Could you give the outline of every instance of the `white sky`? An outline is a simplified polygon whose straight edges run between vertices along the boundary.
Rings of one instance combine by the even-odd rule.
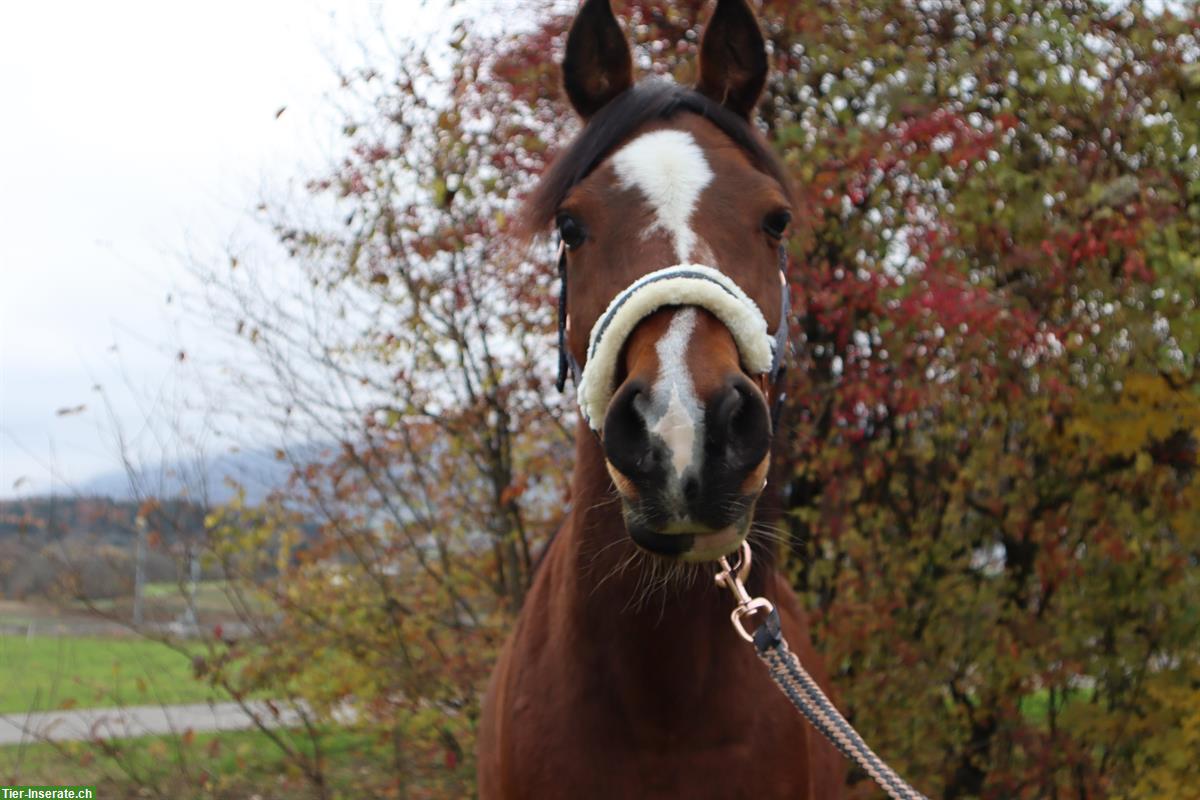
[[[102,2],[7,3],[0,31],[0,497],[41,491],[118,467],[108,425],[92,386],[100,382],[109,389],[127,379],[134,391],[117,393],[117,415],[128,425],[141,418],[132,397],[171,379],[172,311],[165,298],[188,280],[182,255],[194,245],[215,249],[231,239],[260,236],[248,214],[261,195],[313,174],[336,149],[338,117],[327,98],[336,91],[333,64],[356,59],[358,41],[372,32],[381,3],[364,0],[106,0]],[[445,24],[446,16],[418,0],[389,0],[387,30],[430,31]],[[82,414],[59,418],[55,409],[88,404]]]

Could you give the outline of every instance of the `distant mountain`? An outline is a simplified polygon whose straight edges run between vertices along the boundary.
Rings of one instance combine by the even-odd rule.
[[[319,457],[326,448],[321,445],[309,443],[290,447],[286,456],[280,451],[261,449],[241,450],[220,455],[203,462],[163,462],[138,469],[132,477],[125,472],[115,471],[97,475],[78,486],[77,491],[86,496],[104,497],[123,501],[148,496],[163,498],[183,497],[196,500],[205,499],[211,504],[227,502],[235,496],[237,485],[245,490],[248,503],[259,503],[273,491],[285,485],[293,470],[293,459],[303,463]]]

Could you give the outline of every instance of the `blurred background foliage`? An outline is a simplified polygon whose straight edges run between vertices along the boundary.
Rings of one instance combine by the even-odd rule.
[[[785,426],[778,435],[791,574],[812,613],[844,707],[875,748],[935,797],[1183,797],[1197,783],[1196,730],[1200,715],[1200,486],[1196,478],[1200,335],[1200,20],[1193,5],[1158,10],[1093,2],[875,2],[764,3],[775,71],[760,109],[763,127],[791,169],[797,194],[791,271],[797,332]],[[533,553],[560,515],[572,409],[551,391],[553,280],[549,243],[526,253],[505,237],[521,195],[576,128],[559,94],[556,63],[571,10],[546,4],[535,27],[503,34],[467,22],[454,33],[448,64],[416,49],[394,63],[346,75],[347,89],[371,100],[372,114],[347,120],[345,161],[311,186],[346,210],[338,229],[278,228],[313,284],[339,300],[354,296],[367,323],[335,351],[342,368],[377,384],[382,397],[309,493],[326,507],[329,555],[339,554],[338,591],[301,559],[289,572],[283,625],[273,630],[291,652],[303,641],[329,659],[263,651],[270,668],[321,674],[344,659],[341,686],[313,680],[322,708],[351,696],[399,740],[428,747],[404,751],[467,791],[478,686],[529,581]],[[704,2],[618,2],[644,73],[692,82]]]
[[[790,168],[797,200],[790,244],[795,342],[783,428],[776,435],[788,572],[810,611],[844,710],[876,750],[932,797],[1194,797],[1200,774],[1200,485],[1196,475],[1200,414],[1200,17],[1194,4],[916,0],[764,2],[760,9],[775,69],[760,107],[761,125]],[[470,795],[480,690],[531,578],[538,551],[564,513],[575,409],[553,391],[555,280],[550,242],[518,248],[509,233],[523,193],[578,127],[558,89],[557,63],[573,3],[524,4],[529,24],[504,30],[484,14],[457,26],[448,42],[414,46],[342,77],[349,113],[340,163],[308,183],[313,200],[337,211],[331,226],[286,206],[261,209],[289,253],[299,289],[285,297],[263,291],[245,264],[213,269],[209,305],[259,360],[240,377],[256,402],[292,438],[330,443],[320,458],[295,463],[292,483],[264,504],[234,503],[210,511],[205,567],[225,575],[250,634],[212,633],[194,672],[233,697],[270,696],[303,711],[309,743],[275,742],[319,796],[336,796],[320,745],[332,722],[364,734],[383,755],[352,784],[384,796],[433,797]],[[643,75],[692,82],[707,2],[616,1]],[[852,775],[854,796],[874,796],[863,775]]]

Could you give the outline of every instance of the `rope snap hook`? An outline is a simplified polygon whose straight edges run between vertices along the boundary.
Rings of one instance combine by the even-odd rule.
[[[752,643],[754,639],[752,634],[746,630],[744,620],[760,612],[770,613],[774,611],[774,605],[764,597],[751,598],[745,586],[745,582],[749,577],[752,561],[751,549],[749,543],[744,541],[741,546],[737,565],[731,565],[727,556],[722,556],[718,562],[722,569],[713,577],[718,586],[729,589],[735,596],[736,605],[731,614],[731,621],[738,634],[746,641]]]

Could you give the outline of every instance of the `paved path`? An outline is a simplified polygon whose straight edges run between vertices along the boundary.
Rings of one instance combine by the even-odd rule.
[[[236,702],[171,706],[150,706],[41,712],[26,714],[0,715],[0,746],[36,741],[66,741],[99,738],[126,738],[158,734],[181,734],[189,728],[196,732],[242,730],[254,727],[253,719]],[[279,716],[272,714],[265,702],[251,702],[247,707],[270,727],[299,725],[299,716],[294,710],[281,708]]]

